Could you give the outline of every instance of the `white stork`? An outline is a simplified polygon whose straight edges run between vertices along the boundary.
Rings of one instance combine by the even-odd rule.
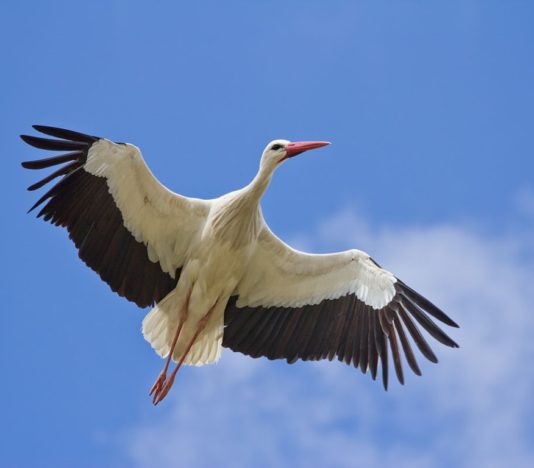
[[[38,215],[53,224],[66,227],[83,261],[99,275],[115,292],[142,307],[154,306],[143,320],[142,334],[159,355],[168,359],[150,391],[155,405],[167,395],[181,364],[200,365],[216,362],[220,358],[223,346],[256,358],[299,360],[338,359],[376,377],[380,360],[384,389],[388,384],[388,355],[390,351],[398,380],[404,384],[401,350],[414,374],[421,375],[405,329],[424,356],[434,363],[438,360],[418,328],[416,322],[438,341],[450,347],[459,346],[439,328],[429,315],[452,327],[459,326],[433,304],[376,263],[369,255],[359,250],[317,255],[298,251],[287,245],[272,233],[262,216],[260,200],[274,172],[284,161],[308,150],[326,146],[328,142],[295,142],[276,140],[269,143],[263,152],[258,173],[247,186],[212,200],[190,198],[174,193],[159,183],[146,165],[138,147],[59,128],[35,125],[34,129],[55,139],[21,135],[25,142],[39,149],[69,152],[55,157],[21,163],[26,169],[40,169],[63,164],[59,169],[28,188],[34,191],[56,178],[62,177],[29,211],[44,203]],[[171,360],[178,364],[167,376]]]

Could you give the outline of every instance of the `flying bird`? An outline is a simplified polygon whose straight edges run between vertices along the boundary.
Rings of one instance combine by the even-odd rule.
[[[154,177],[136,146],[60,128],[37,125],[33,129],[52,138],[21,135],[23,141],[39,149],[64,152],[57,156],[21,163],[24,168],[37,170],[59,165],[57,170],[28,188],[33,191],[60,177],[60,180],[29,209],[41,208],[37,216],[55,225],[65,227],[78,250],[79,257],[117,293],[141,307],[152,307],[142,323],[142,334],[159,355],[167,359],[150,392],[155,405],[167,395],[182,364],[201,365],[217,362],[224,347],[255,358],[284,359],[290,364],[298,360],[337,359],[371,374],[375,380],[380,366],[383,384],[387,391],[390,359],[400,384],[405,383],[401,353],[414,374],[421,375],[411,343],[431,362],[438,361],[419,327],[448,347],[459,347],[431,318],[453,327],[459,326],[436,306],[378,264],[366,253],[356,249],[330,254],[310,254],[293,249],[272,233],[263,217],[259,202],[276,169],[289,159],[308,151],[326,146],[329,142],[273,140],[264,149],[257,174],[247,186],[211,200],[187,197],[170,191]],[[177,364],[170,373],[171,360]]]

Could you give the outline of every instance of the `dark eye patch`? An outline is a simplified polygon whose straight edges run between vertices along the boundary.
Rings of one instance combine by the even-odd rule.
[[[281,149],[282,147],[283,149],[283,145],[279,144],[274,144],[271,148],[271,150],[277,151]]]

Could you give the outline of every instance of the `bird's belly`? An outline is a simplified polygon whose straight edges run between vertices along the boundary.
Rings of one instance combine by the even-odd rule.
[[[202,316],[217,302],[225,304],[234,291],[244,274],[250,258],[250,248],[233,248],[227,243],[212,241],[203,243],[198,246],[197,254],[187,267],[187,281],[190,285],[191,291],[189,313],[196,317]]]
[[[226,285],[223,289],[228,289],[229,285],[232,285],[231,289],[233,290],[243,275],[250,257],[248,248],[234,249],[225,244],[219,245],[210,244],[209,250],[204,257],[200,267],[200,273],[208,283],[215,285]]]

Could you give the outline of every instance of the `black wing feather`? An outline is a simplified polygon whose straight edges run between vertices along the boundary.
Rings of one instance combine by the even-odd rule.
[[[56,151],[75,150],[85,150],[88,148],[89,144],[85,142],[81,142],[62,140],[50,139],[25,135],[21,135],[21,139],[28,144],[36,148],[40,149]]]
[[[429,318],[428,314],[451,326],[458,326],[433,304],[399,281],[395,284],[396,294],[390,303],[378,311],[367,306],[354,295],[348,295],[335,299],[327,299],[318,304],[298,307],[236,307],[236,298],[231,299],[226,307],[223,346],[253,357],[265,356],[271,359],[285,358],[290,364],[299,359],[304,360],[331,359],[336,356],[339,360],[370,373],[372,378],[376,378],[380,362],[384,387],[387,391],[389,372],[389,350],[398,381],[404,384],[401,349],[410,368],[417,376],[421,373],[406,333],[404,326],[423,355],[431,362],[437,362],[437,358],[416,325],[412,317],[432,336],[445,345],[453,347],[459,346]]]
[[[37,148],[55,151],[73,151],[66,154],[33,161],[26,161],[21,164],[24,168],[36,170],[68,163],[46,177],[30,186],[28,190],[37,190],[58,177],[64,176],[31,207],[30,211],[45,203],[37,216],[55,225],[65,227],[79,252],[79,257],[103,279],[115,292],[142,307],[147,307],[161,300],[176,286],[180,273],[178,269],[174,278],[162,271],[160,265],[150,261],[145,244],[137,241],[124,225],[122,215],[109,192],[108,186],[105,178],[95,176],[85,171],[84,167],[90,146],[101,138],[69,130],[54,127],[35,125],[37,131],[60,139],[51,139],[25,135],[21,135],[23,141]]]
[[[65,140],[69,140],[91,144],[102,138],[94,136],[74,131],[61,128],[48,126],[38,125],[31,126],[37,131],[41,133],[61,139]]]

